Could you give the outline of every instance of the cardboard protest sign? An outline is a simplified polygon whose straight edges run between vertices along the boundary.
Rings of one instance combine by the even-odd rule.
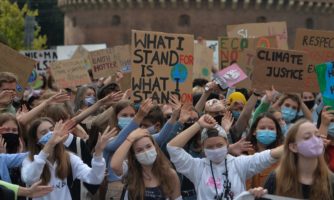
[[[331,109],[334,109],[334,73],[333,62],[327,62],[327,63],[316,65],[315,70],[316,72],[319,85],[320,91],[322,95],[323,101],[325,106],[331,106]]]
[[[194,75],[193,77],[194,79],[199,78],[209,80],[211,80],[211,75],[212,67],[214,66],[213,57],[213,49],[206,47],[206,45],[198,44],[194,44],[194,62],[193,71]]]
[[[279,49],[283,49],[288,50],[288,41],[287,26],[286,22],[270,22],[268,23],[253,23],[245,24],[231,25],[227,25],[227,33],[228,37],[249,38],[253,38],[265,36],[275,36],[277,37],[278,47]]]
[[[91,69],[92,64],[89,57],[89,51],[87,49],[80,45],[76,50],[73,55],[71,59],[81,59],[83,60],[85,69],[87,70]]]
[[[222,69],[229,66],[233,63],[238,61],[243,51],[247,49],[254,49],[254,50],[258,47],[275,48],[277,47],[277,43],[275,35],[270,37],[250,38],[238,38],[220,37],[218,41],[219,41],[219,58],[220,68]]]
[[[49,49],[51,50],[30,50],[20,51],[20,53],[36,61],[37,61],[36,66],[35,68],[37,73],[41,74],[45,74],[47,69],[49,68],[50,63],[56,61],[58,58],[57,51],[55,50]]]
[[[136,103],[140,102],[150,97],[159,103],[167,103],[171,95],[177,95],[181,100],[181,102],[188,103],[192,102],[192,79],[193,65],[194,37],[191,35],[163,33],[159,32],[141,31],[133,30],[132,33],[131,56],[132,64],[132,89],[133,93],[132,100]]]
[[[25,56],[5,45],[1,43],[0,44],[0,71],[5,72],[11,72],[17,75],[19,80],[18,81],[18,85],[17,90],[21,93],[28,84],[28,79],[32,71],[35,67],[36,61],[29,58]]]
[[[85,84],[90,83],[91,81],[88,73],[84,66],[84,63],[82,59],[73,59],[69,60],[57,61],[51,64],[51,72],[54,79],[58,88],[69,88],[74,87]]]
[[[253,72],[252,83],[252,87],[261,90],[270,89],[273,85],[277,91],[284,92],[303,92],[305,88],[304,83],[305,67],[304,67],[307,63],[307,55],[305,52],[263,48],[257,49],[255,61],[256,68]]]
[[[313,92],[319,92],[319,88],[317,80],[317,76],[315,72],[315,65],[327,62],[334,60],[334,31],[308,30],[310,29],[297,29],[295,41],[295,49],[307,52],[309,57],[309,62],[308,66],[305,66],[307,70],[306,69],[305,79],[306,91]]]
[[[122,67],[127,66],[129,65],[130,59],[130,47],[129,45],[125,45],[123,46],[118,46],[111,48],[90,52],[90,60],[92,64],[92,69],[93,77],[96,78],[106,77],[115,75],[116,71],[121,71]]]
[[[247,78],[246,74],[243,71],[237,64],[232,64],[232,65],[214,74],[215,79],[221,86],[221,88],[225,89],[228,87],[232,87],[236,85],[238,83]],[[219,83],[224,83],[222,84]],[[227,86],[224,86],[225,85]]]
[[[219,37],[219,52],[220,68],[224,68],[228,66],[233,63],[237,63],[246,74],[248,77],[243,81],[236,86],[242,88],[251,88],[251,82],[250,78],[253,70],[253,64],[252,59],[255,54],[256,47],[277,48],[277,40],[276,36],[264,36],[257,38],[237,38]],[[249,55],[252,51],[253,55]]]
[[[73,45],[57,46],[57,50],[58,60],[67,60],[72,58],[77,49],[81,46],[87,50],[90,51],[94,51],[102,49],[106,49],[107,48],[106,44],[85,44],[81,45]]]

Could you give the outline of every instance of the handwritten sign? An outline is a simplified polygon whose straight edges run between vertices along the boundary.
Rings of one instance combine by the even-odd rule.
[[[115,75],[116,71],[121,71],[121,68],[129,65],[130,57],[130,48],[129,44],[124,46],[118,46],[111,48],[90,52],[90,60],[92,64],[92,71],[94,78],[109,77],[107,76]]]
[[[132,64],[132,90],[133,92],[132,99],[135,103],[140,102],[150,97],[160,103],[167,103],[171,95],[175,94],[180,98],[182,102],[187,103],[192,102],[192,88],[193,74],[192,76],[194,60],[193,54],[194,48],[194,39],[192,35],[178,34],[173,34],[157,32],[141,31],[133,30],[132,33],[131,56]]]
[[[81,59],[83,60],[85,69],[87,70],[91,69],[92,64],[90,60],[89,53],[89,51],[87,49],[80,45],[76,50],[73,55],[71,59]]]
[[[279,49],[283,49],[288,50],[288,40],[287,27],[286,22],[270,22],[268,23],[253,23],[245,24],[231,25],[227,25],[227,33],[228,37],[249,38],[253,38],[265,36],[273,36],[277,37],[278,47]]]
[[[213,49],[206,47],[206,45],[200,44],[194,44],[194,65],[193,67],[194,79],[199,78],[209,80],[211,80],[211,75],[212,67],[214,66],[213,57]]]
[[[18,81],[19,86],[17,87],[18,91],[19,92],[23,92],[24,88],[29,85],[28,84],[28,79],[30,75],[35,67],[36,61],[29,58],[25,56],[5,45],[1,43],[0,44],[0,71],[5,72],[11,72],[17,75],[19,80]]]
[[[316,65],[315,69],[317,76],[318,81],[324,104],[324,105],[329,106],[331,106],[331,109],[334,109],[334,73],[333,62],[327,62],[327,63]]]
[[[220,83],[220,82],[227,83],[225,84],[229,87],[233,87],[236,84],[247,78],[246,74],[243,71],[237,64],[232,64],[232,65],[216,73],[214,77],[216,78],[214,79],[221,79],[217,82]],[[226,87],[222,86],[223,89],[226,89],[224,88]]]
[[[305,91],[315,92],[319,92],[319,86],[317,80],[317,76],[315,72],[315,65],[327,62],[334,61],[334,31],[308,30],[310,29],[297,29],[295,41],[295,49],[307,52],[309,57],[309,65],[305,66],[306,68],[305,81],[306,89]]]
[[[307,63],[307,55],[305,52],[274,49],[262,48],[257,49],[255,61],[256,69],[253,73],[252,87],[258,89],[270,89],[273,85],[275,89],[281,92],[303,92],[305,87],[304,84],[305,67],[304,67]]]
[[[41,74],[45,74],[47,69],[49,68],[50,63],[56,61],[58,58],[56,50],[28,50],[24,51],[20,51],[20,53],[36,61],[37,61],[36,66],[35,68],[37,73]]]
[[[84,66],[84,63],[82,59],[70,59],[72,60],[68,60],[58,61],[51,64],[51,72],[54,79],[58,88],[70,88],[78,86],[92,82],[91,81],[89,75],[87,71]]]
[[[273,48],[277,48],[277,38],[274,36],[264,36],[257,38],[237,38],[219,37],[219,48],[220,68],[224,68],[228,66],[233,63],[237,63],[247,76],[247,78],[241,82],[236,85],[236,87],[241,88],[246,88],[251,89],[251,80],[253,68],[254,68],[253,63],[253,59],[255,55],[256,48],[259,47]]]

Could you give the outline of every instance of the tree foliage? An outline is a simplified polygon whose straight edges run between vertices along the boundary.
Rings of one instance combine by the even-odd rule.
[[[8,0],[0,0],[0,40],[16,50],[22,50],[27,49],[24,43],[24,24],[26,16],[38,16],[38,10],[30,10],[26,4],[20,9],[17,3],[12,3]],[[34,38],[32,46],[32,49],[45,49],[46,45],[47,37],[44,35],[40,35],[41,27],[36,23],[34,28]]]

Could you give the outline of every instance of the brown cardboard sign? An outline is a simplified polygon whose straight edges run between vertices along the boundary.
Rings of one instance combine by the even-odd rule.
[[[277,37],[278,47],[279,49],[283,49],[288,50],[288,39],[287,26],[286,22],[282,21],[284,22],[279,22],[257,23],[240,24],[236,25],[227,25],[227,33],[228,37],[249,38],[254,38],[264,36],[275,36]]]
[[[256,52],[256,56],[255,60],[256,70],[253,71],[252,83],[252,87],[260,90],[270,89],[273,85],[277,91],[282,92],[304,92],[305,65],[309,62],[307,62],[307,54],[301,51],[297,51],[263,48],[258,48]]]
[[[310,29],[297,29],[295,41],[295,49],[297,50],[304,51],[308,53],[309,61],[309,65],[305,66],[306,70],[305,79],[305,91],[314,92],[319,92],[320,90],[317,79],[317,76],[315,70],[315,66],[322,63],[329,62],[334,60],[334,31],[308,30]]]
[[[199,78],[209,80],[211,80],[212,68],[214,66],[213,55],[213,49],[209,48],[202,44],[194,44],[194,64],[193,69],[194,75],[193,79]]]
[[[116,46],[112,48],[110,48],[94,51],[89,53],[90,55],[90,60],[92,64],[92,71],[94,78],[99,78],[103,77],[114,76],[115,75],[117,71],[121,71],[123,66],[129,65],[130,59],[130,46],[128,45],[125,45],[121,46]]]
[[[92,64],[90,60],[89,53],[89,51],[81,45],[76,49],[76,50],[72,56],[71,59],[83,59],[85,69],[89,70],[90,69],[91,69]]]
[[[251,62],[250,51],[255,52],[256,48],[259,47],[273,48],[277,48],[277,40],[276,36],[263,36],[258,38],[237,38],[219,37],[218,43],[219,45],[219,58],[220,68],[224,68],[227,67],[233,63],[237,63],[247,76],[247,78],[241,82],[236,85],[239,88],[246,88],[251,89],[251,81],[250,79],[252,75],[251,74],[253,70],[253,62]]]
[[[191,35],[144,31],[133,30],[132,33],[131,56],[132,64],[132,90],[133,92],[132,99],[136,104],[150,97],[158,103],[167,103],[171,95],[177,95],[181,101],[187,103],[192,102],[192,92],[193,70],[194,56],[193,58],[194,48],[194,37]]]
[[[35,67],[36,61],[27,57],[23,55],[11,48],[1,43],[0,44],[0,71],[5,72],[11,72],[18,76],[18,84],[22,87],[17,87],[19,92],[22,92],[24,88],[28,86],[28,81],[30,74],[31,76],[32,71]]]
[[[91,81],[88,73],[84,66],[84,61],[81,59],[73,59],[69,60],[57,61],[51,64],[51,72],[54,79],[58,88],[70,88],[78,86],[89,83],[91,83]]]

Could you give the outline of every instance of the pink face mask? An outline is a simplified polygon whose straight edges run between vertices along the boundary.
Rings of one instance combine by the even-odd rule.
[[[318,157],[319,156],[323,153],[324,149],[324,145],[322,139],[318,137],[314,136],[313,135],[310,139],[301,141],[300,140],[297,144],[297,148],[298,152],[299,153],[305,157],[310,158]]]

